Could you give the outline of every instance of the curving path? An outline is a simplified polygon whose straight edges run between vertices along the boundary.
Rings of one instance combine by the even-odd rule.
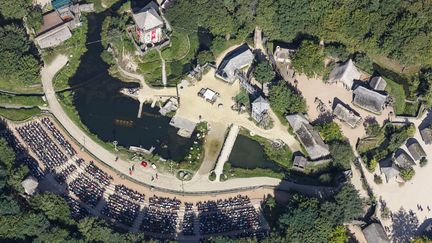
[[[95,157],[119,172],[125,177],[138,181],[152,187],[179,193],[206,194],[204,193],[255,189],[261,187],[276,187],[282,190],[295,190],[307,194],[320,196],[327,195],[333,192],[333,188],[303,185],[299,185],[294,183],[273,178],[264,177],[254,178],[234,179],[223,182],[211,182],[206,178],[203,177],[198,180],[190,182],[184,182],[184,184],[172,175],[159,175],[159,179],[152,181],[150,177],[154,176],[155,171],[141,168],[137,168],[133,176],[129,176],[129,162],[121,160],[115,161],[116,156],[94,141],[75,124],[68,116],[58,101],[53,88],[52,81],[54,76],[68,61],[67,57],[63,55],[58,55],[54,61],[44,67],[41,72],[43,87],[49,107],[50,112],[54,115],[67,132],[84,148]]]

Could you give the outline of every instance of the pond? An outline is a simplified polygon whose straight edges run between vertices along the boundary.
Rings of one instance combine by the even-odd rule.
[[[263,148],[260,143],[246,136],[239,134],[235,141],[233,149],[228,160],[233,167],[243,168],[247,169],[262,168],[266,168],[271,169],[276,171],[280,171],[282,169],[276,163],[268,159],[265,153]]]
[[[137,118],[139,103],[135,100],[120,94],[119,90],[126,87],[139,87],[138,83],[125,83],[118,79],[111,76],[108,72],[109,66],[101,59],[100,55],[103,51],[103,47],[100,41],[102,24],[105,17],[109,15],[109,10],[102,13],[94,14],[88,16],[89,31],[87,35],[88,51],[82,56],[80,65],[75,75],[69,81],[70,87],[79,87],[74,92],[74,103],[83,124],[88,128],[90,132],[97,135],[102,141],[107,142],[118,141],[118,144],[125,147],[134,146],[140,146],[149,150],[153,145],[155,148],[155,152],[166,159],[171,159],[179,161],[184,158],[194,140],[181,137],[177,135],[177,129],[169,125],[170,118],[159,115],[158,109],[152,108],[148,105],[144,106],[142,118]]]

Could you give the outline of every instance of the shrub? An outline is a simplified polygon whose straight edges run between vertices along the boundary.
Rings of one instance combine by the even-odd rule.
[[[422,157],[420,161],[420,166],[422,167],[426,166],[426,165],[428,162],[427,158],[423,157]]]
[[[413,168],[411,167],[407,167],[405,168],[401,168],[400,170],[400,174],[401,178],[405,181],[408,181],[412,179],[412,178],[415,174],[415,172]]]
[[[382,184],[383,183],[382,178],[382,177],[376,174],[374,174],[374,182],[377,184]]]

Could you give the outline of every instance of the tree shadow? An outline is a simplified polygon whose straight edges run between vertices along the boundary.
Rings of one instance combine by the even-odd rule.
[[[397,243],[401,243],[410,242],[412,238],[412,237],[416,235],[419,224],[418,218],[417,217],[415,213],[411,210],[407,212],[407,211],[402,208],[401,209],[392,215],[392,238],[393,242]]]

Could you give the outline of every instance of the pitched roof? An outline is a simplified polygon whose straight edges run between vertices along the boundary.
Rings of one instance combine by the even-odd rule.
[[[237,48],[226,55],[219,66],[216,72],[217,76],[228,82],[234,82],[236,79],[235,71],[243,68],[247,66],[251,65],[254,59],[254,55],[246,44]]]
[[[375,76],[377,77],[374,77],[370,80],[369,85],[370,85],[372,89],[379,91],[384,91],[387,84],[385,80],[380,76]]]
[[[334,109],[333,112],[334,115],[342,121],[346,122],[349,125],[353,128],[354,128],[361,122],[362,118],[356,114],[355,113],[353,110],[349,109],[345,106],[339,103],[338,103]]]
[[[363,229],[363,233],[366,239],[367,243],[390,243],[390,241],[383,228],[381,224],[376,223],[372,223],[372,224]]]
[[[300,114],[290,115],[286,116],[286,118],[290,124],[297,136],[301,143],[305,148],[309,156],[313,160],[318,159],[326,156],[330,154],[328,145],[326,145],[320,136],[318,132],[314,130],[314,128],[310,125],[308,120],[304,116]]]
[[[358,86],[353,92],[354,96],[353,103],[358,106],[364,109],[374,113],[380,114],[384,108],[385,103],[388,95],[384,95],[372,90],[370,90],[362,86]]]
[[[49,13],[43,15],[43,23],[41,27],[36,34],[36,35],[40,35],[48,31],[64,24],[64,22],[60,15],[57,11],[53,11]]]
[[[411,142],[407,147],[410,153],[414,159],[415,160],[419,160],[424,157],[426,157],[426,154],[424,150],[421,145],[420,145],[416,139],[412,138],[408,140]]]
[[[133,13],[133,17],[134,21],[139,28],[145,31],[146,31],[159,27],[163,26],[164,23],[162,18],[161,17],[157,12],[158,6],[155,2],[152,1],[143,8],[138,11],[135,13]]]
[[[296,168],[304,169],[306,166],[308,161],[307,160],[304,156],[295,156],[294,159],[293,163],[293,167],[298,167]]]
[[[348,61],[342,64],[337,65],[332,71],[329,76],[329,82],[336,82],[340,81],[344,83],[347,87],[351,89],[353,85],[354,81],[360,79],[361,75],[361,74],[357,69],[351,59],[348,60]]]
[[[258,98],[254,100],[252,104],[252,108],[253,112],[257,113],[261,114],[260,113],[268,111],[270,107],[269,102],[261,96],[258,97]]]
[[[427,127],[425,128],[420,131],[421,135],[422,138],[426,145],[427,144],[432,144],[432,129],[431,127]]]
[[[401,167],[408,167],[414,165],[415,165],[415,161],[403,150],[402,149],[398,149],[395,154],[394,160],[397,165]]]
[[[66,40],[72,37],[72,34],[70,30],[67,25],[68,24],[64,24],[60,26],[50,30],[36,37],[35,39],[38,44],[42,49],[56,46],[60,44]]]
[[[397,166],[393,163],[391,159],[387,159],[389,160],[384,160],[379,162],[381,173],[384,173],[386,181],[388,182],[394,177],[398,176],[399,174],[399,170]]]

